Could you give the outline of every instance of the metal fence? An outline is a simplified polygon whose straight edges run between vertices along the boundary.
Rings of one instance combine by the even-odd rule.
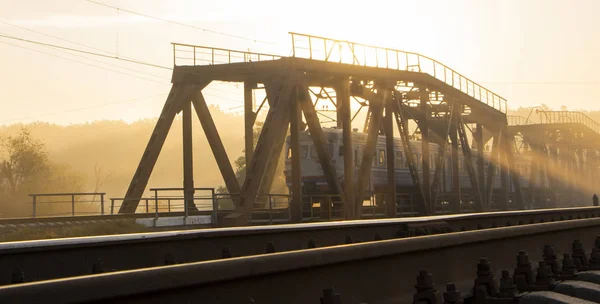
[[[447,66],[429,57],[415,53],[346,41],[290,32],[292,40],[293,56],[303,58],[356,65],[426,73],[485,104],[504,113],[507,113],[507,101],[503,98],[466,77]]]
[[[584,125],[595,132],[600,134],[600,124],[581,112],[567,111],[537,111],[540,115],[541,124],[571,123],[578,123]]]
[[[44,216],[63,216],[90,215],[99,214],[104,216],[105,210],[104,201],[105,193],[98,193],[91,192],[87,193],[48,193],[28,194],[32,199],[32,217],[34,218],[38,216],[41,212],[45,213]],[[88,204],[82,210],[81,204]],[[54,198],[50,200],[44,200],[41,198]],[[99,201],[96,201],[96,197],[99,197]],[[75,207],[79,205],[79,210]],[[92,199],[88,199],[91,195]],[[63,198],[63,200],[55,198]],[[61,207],[66,205],[69,207]]]
[[[172,43],[173,51],[173,62],[174,66],[188,66],[207,65],[226,64],[264,61],[280,59],[282,56],[277,55],[241,51],[227,49],[193,45],[186,44]]]
[[[532,122],[525,117],[521,116],[511,115],[507,115],[507,121],[509,126],[520,126],[532,124]]]

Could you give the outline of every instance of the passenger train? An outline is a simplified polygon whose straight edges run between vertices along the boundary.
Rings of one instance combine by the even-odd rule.
[[[331,194],[315,149],[310,133],[306,130],[301,132],[299,137],[303,194]],[[385,136],[380,135],[377,140],[375,157],[374,157],[366,195],[386,192],[387,180],[387,164]],[[335,167],[340,184],[343,185],[344,171],[344,161],[342,135],[342,128],[323,128],[324,135],[327,142],[328,151],[332,158],[332,163]],[[396,184],[398,193],[411,193],[415,191],[407,164],[406,154],[403,148],[400,138],[394,138]],[[352,133],[352,137],[355,180],[359,170],[363,148],[366,142],[367,134],[354,129]],[[443,169],[439,186],[440,193],[447,193],[452,192],[452,173],[450,145],[448,145]],[[515,159],[516,170],[520,177],[521,187],[527,187],[529,179],[530,156],[524,155],[518,155]],[[469,194],[471,186],[462,152],[459,148],[459,180],[462,191]],[[291,188],[291,150],[290,146],[291,140],[289,135],[285,143],[287,147],[285,173],[287,186]],[[412,149],[417,161],[418,173],[422,181],[421,161],[422,153],[422,144],[420,140],[410,141]],[[431,180],[433,180],[435,169],[435,161],[438,157],[439,149],[438,144],[430,143],[429,147],[430,153],[429,157]],[[495,181],[493,185],[494,191],[499,191],[501,186],[500,169],[496,167]],[[484,161],[487,173],[490,152],[484,150]],[[472,164],[476,168],[475,157]]]

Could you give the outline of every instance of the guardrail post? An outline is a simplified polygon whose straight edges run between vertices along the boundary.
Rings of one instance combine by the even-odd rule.
[[[101,195],[100,193],[101,209],[101,215],[104,215],[104,195],[105,195],[103,192]]]
[[[213,213],[212,211],[213,216],[213,220],[214,224],[217,224],[218,218],[218,206],[217,201],[215,195],[215,191],[213,187],[211,190],[212,204]]]
[[[327,202],[328,218],[330,221],[332,218],[332,200],[330,195],[329,194]]]
[[[268,195],[269,209],[269,224],[272,224],[272,195],[270,194]]]
[[[32,206],[33,204],[32,217],[35,218],[36,216],[36,197],[34,194],[32,197]]]
[[[114,203],[115,199],[113,198],[109,199],[111,200],[110,209],[110,214],[113,215],[114,213]]]
[[[158,201],[159,200],[155,199],[155,218],[158,218]]]
[[[146,213],[149,213],[149,203],[147,198],[145,199],[146,207]]]
[[[71,195],[72,211],[72,216],[75,216],[75,195]]]
[[[169,197],[168,202],[168,211],[170,214],[171,210],[171,200]]]

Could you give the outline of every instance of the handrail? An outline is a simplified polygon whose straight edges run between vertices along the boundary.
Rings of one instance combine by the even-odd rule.
[[[507,119],[509,127],[510,126],[519,126],[532,124],[532,122],[525,117],[516,115],[507,115]]]
[[[37,201],[37,197],[47,197],[66,196],[70,196],[72,200],[68,201],[56,202],[57,203],[71,203],[71,215],[74,216],[76,215],[75,206],[76,201],[75,196],[93,196],[92,201],[87,201],[88,203],[91,202],[93,203],[96,196],[100,196],[100,214],[104,215],[104,198],[107,193],[101,192],[74,192],[72,193],[39,193],[29,194],[30,197],[32,197],[32,216],[34,219],[37,215],[37,205],[41,203]]]
[[[190,66],[203,65],[228,64],[234,63],[260,61],[273,60],[280,59],[282,56],[270,54],[235,50],[195,45],[176,43],[172,43],[173,49],[173,62],[174,66],[185,65],[192,65]],[[185,55],[186,53],[191,55]]]
[[[574,111],[538,111],[540,114],[540,120],[542,124],[561,123],[579,123],[584,125],[595,132],[600,134],[600,124],[592,119],[588,116],[582,112]]]
[[[503,113],[507,113],[507,103],[505,99],[480,85],[449,67],[432,58],[412,52],[408,52],[395,49],[369,45],[343,40],[338,40],[293,32],[289,32],[292,39],[292,56],[296,57],[358,65],[426,73],[483,103]],[[298,46],[298,38],[305,39],[309,46]]]

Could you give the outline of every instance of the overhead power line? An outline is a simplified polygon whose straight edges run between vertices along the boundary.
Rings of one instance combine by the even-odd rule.
[[[24,27],[19,25],[13,24],[3,20],[0,20],[0,23],[14,27],[41,35],[55,39],[73,44],[91,49],[109,54],[114,55],[114,53],[106,50],[94,47],[74,41],[63,38],[45,33]]]
[[[44,43],[37,41],[25,39],[17,37],[0,34],[0,37],[29,43],[59,49],[66,50],[74,52],[82,53],[95,56],[113,59],[147,66],[159,68],[163,69],[172,70],[172,68],[158,65],[141,61],[123,58],[121,57],[102,54],[73,48],[56,45],[52,44]]]
[[[36,52],[50,56],[59,58],[79,63],[85,65],[97,68],[104,70],[110,71],[124,75],[137,78],[143,80],[149,81],[161,84],[165,84],[165,82],[161,82],[153,79],[150,79],[136,75],[131,74],[116,70],[88,63],[70,58],[66,58],[61,56],[49,53],[34,49],[19,45],[14,44],[0,40],[0,43]]]
[[[148,18],[158,20],[164,22],[186,27],[191,28],[205,32],[221,35],[243,40],[259,43],[270,44],[274,45],[278,44],[274,42],[265,41],[232,34],[227,33],[208,29],[195,26],[166,19],[137,12],[110,5],[92,0],[87,0],[85,1],[99,5],[120,11],[122,11],[137,15]]]

